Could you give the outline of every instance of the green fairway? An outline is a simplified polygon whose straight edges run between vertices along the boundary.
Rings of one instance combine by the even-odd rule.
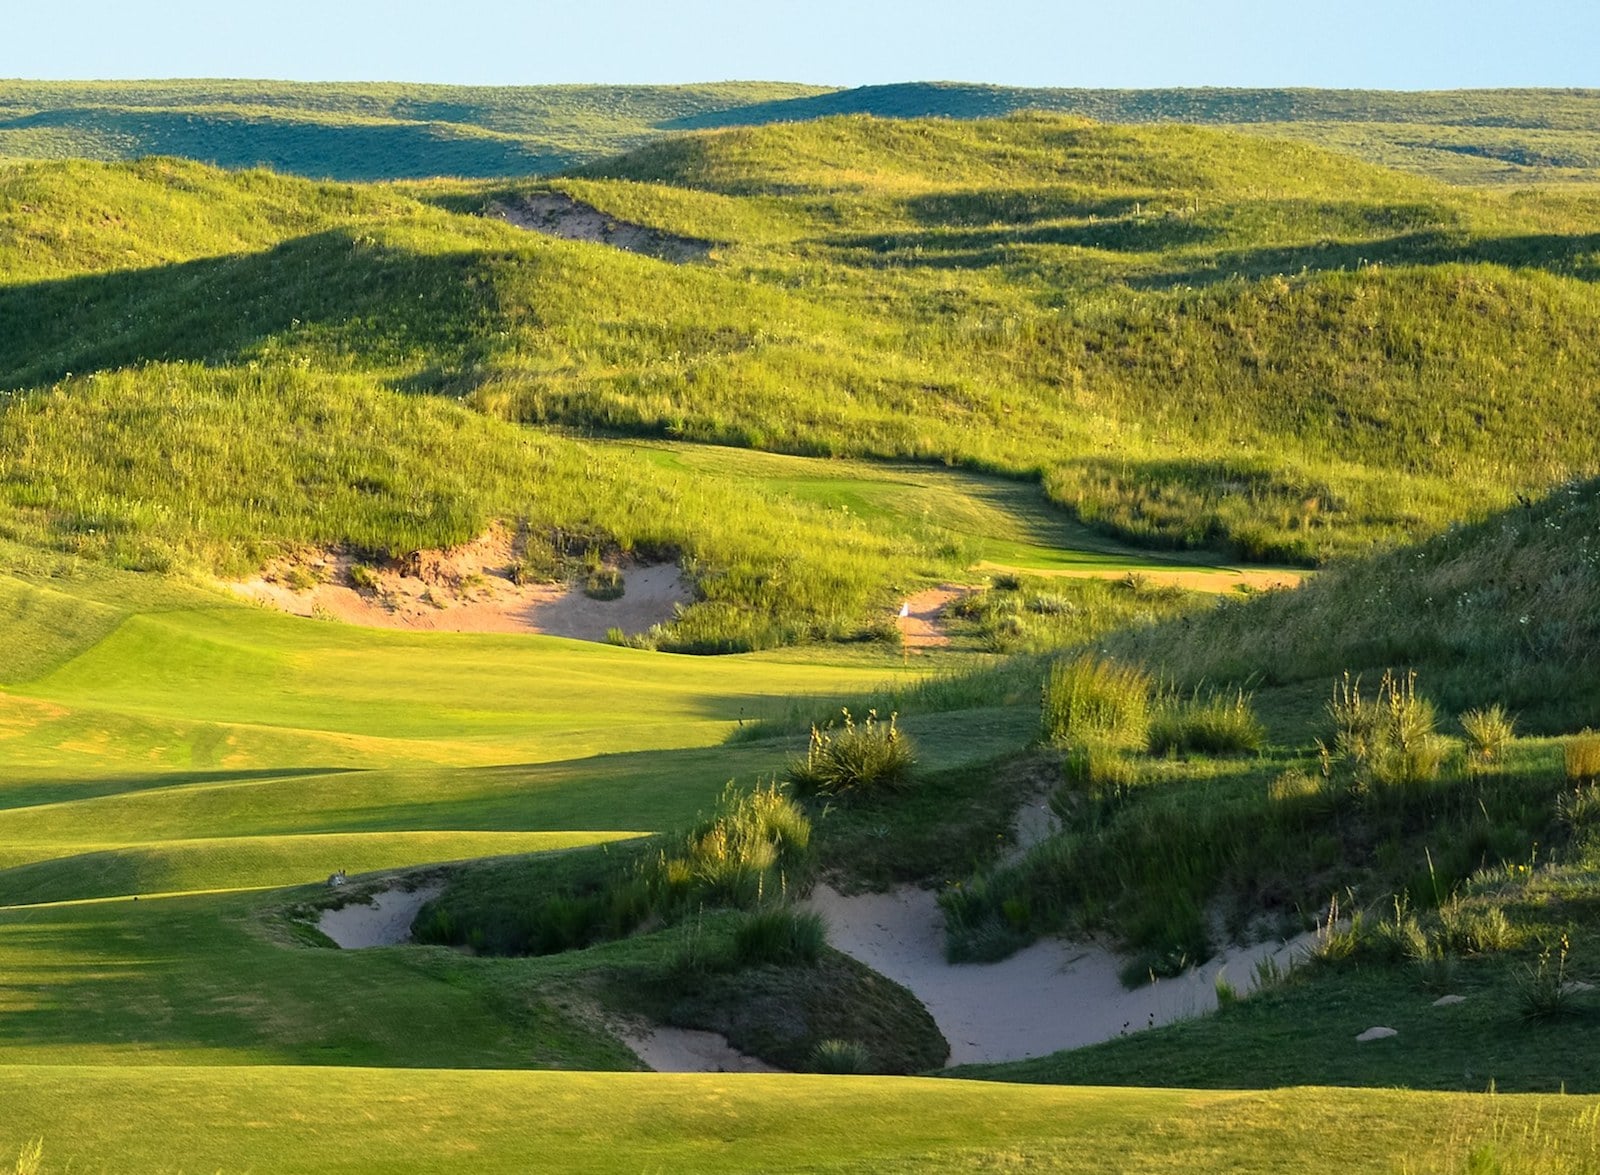
[[[1251,1093],[1025,1088],[976,1083],[790,1076],[596,1075],[259,1067],[221,1068],[0,1067],[0,1094],[9,1106],[0,1145],[15,1150],[42,1138],[46,1169],[82,1172],[427,1172],[468,1164],[474,1171],[825,1171],[900,1172],[1017,1169],[1075,1172],[1283,1171],[1292,1167],[1349,1172],[1448,1172],[1461,1169],[1473,1150],[1513,1164],[1508,1170],[1586,1169],[1595,1156],[1592,1099],[1429,1095],[1317,1089]],[[603,1126],[594,1117],[599,1105],[610,1107]],[[1382,1118],[1381,1131],[1356,1124]]]

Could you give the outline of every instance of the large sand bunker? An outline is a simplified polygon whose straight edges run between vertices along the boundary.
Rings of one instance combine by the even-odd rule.
[[[593,641],[603,641],[613,626],[631,635],[670,621],[694,596],[675,564],[621,564],[624,594],[616,600],[593,600],[574,584],[514,583],[510,570],[517,562],[512,538],[502,532],[492,532],[468,544],[445,550],[421,551],[381,566],[367,566],[349,552],[333,548],[304,553],[277,561],[254,579],[227,585],[241,595],[294,615],[322,617],[370,627],[459,632],[537,633]],[[353,575],[366,582],[359,588]]]
[[[934,892],[906,887],[887,893],[846,896],[820,885],[806,904],[827,919],[830,944],[907,988],[924,1004],[951,1045],[950,1064],[1012,1061],[1101,1042],[1127,1033],[1200,1015],[1217,1008],[1215,981],[1219,970],[1241,995],[1254,987],[1257,961],[1270,958],[1282,969],[1306,952],[1310,937],[1235,949],[1177,977],[1129,990],[1119,980],[1125,960],[1101,946],[1042,939],[1002,961],[986,964],[950,964],[945,957],[945,923]]]

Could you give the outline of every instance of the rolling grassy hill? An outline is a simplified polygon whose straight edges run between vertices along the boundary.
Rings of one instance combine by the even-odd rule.
[[[1122,538],[1302,564],[1429,531],[1596,468],[1594,245],[1591,196],[1467,193],[1307,148],[1194,127],[1126,129],[1031,115],[997,122],[919,123],[849,119],[713,132],[667,141],[558,182],[559,190],[620,219],[719,243],[711,262],[678,266],[579,241],[558,241],[464,212],[520,197],[519,186],[348,189],[250,173],[229,177],[192,164],[30,164],[8,170],[2,218],[15,226],[0,319],[31,326],[0,335],[0,384],[21,394],[6,419],[26,431],[24,512],[97,547],[156,525],[117,518],[117,492],[70,450],[83,436],[147,436],[112,420],[149,395],[282,415],[291,384],[312,402],[370,386],[366,410],[432,416],[461,445],[471,435],[547,443],[414,398],[431,391],[511,422],[824,454],[940,461],[1035,479],[1081,519]],[[433,524],[277,521],[229,538],[340,539],[378,548],[455,538],[492,510],[483,487],[411,506]],[[214,407],[172,442],[199,446],[177,463],[214,473]],[[338,476],[357,493],[347,511],[382,513],[383,483],[345,458]],[[154,504],[167,492],[129,450],[126,482]],[[819,626],[837,631],[867,597],[864,583]],[[650,543],[685,550],[684,535],[656,532]],[[293,467],[293,447],[258,454]]]
[[[448,175],[483,178],[560,171],[684,130],[803,121],[841,115],[905,118],[990,119],[1029,109],[1130,124],[1176,122],[1222,125],[1322,144],[1363,158],[1461,183],[1591,181],[1600,176],[1600,96],[1588,90],[1514,90],[1417,93],[1291,89],[1088,90],[1020,88],[948,83],[911,83],[836,90],[782,83],[737,83],[667,87],[623,86],[464,87],[385,84],[297,84],[253,81],[198,80],[130,82],[0,82],[0,157],[128,159],[149,155],[178,155],[229,168],[262,166],[317,178],[372,180]]]

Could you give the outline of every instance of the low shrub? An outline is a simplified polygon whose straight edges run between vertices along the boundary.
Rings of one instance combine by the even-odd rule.
[[[1501,760],[1514,737],[1514,721],[1500,704],[1495,704],[1488,707],[1470,710],[1460,715],[1459,721],[1466,737],[1468,753],[1475,760],[1486,763]]]
[[[848,709],[844,709],[842,728],[812,726],[807,754],[790,764],[788,777],[799,794],[839,798],[868,798],[903,789],[910,781],[915,759],[911,741],[897,728],[897,715],[892,713],[886,723],[878,717],[876,710],[869,710],[864,722],[856,723]]]
[[[1190,752],[1213,755],[1258,753],[1265,740],[1265,728],[1253,709],[1251,696],[1240,690],[1231,693],[1213,690],[1203,694],[1197,689],[1189,698],[1167,698],[1159,704],[1149,721],[1147,743],[1151,754],[1184,753]]]
[[[740,965],[813,965],[821,955],[826,939],[824,923],[820,915],[787,906],[773,906],[747,913],[736,926],[734,934],[734,955]]]
[[[1101,740],[1115,745],[1138,746],[1147,740],[1151,678],[1139,668],[1085,654],[1069,661],[1058,660],[1051,666],[1043,689],[1042,736],[1051,743],[1066,746],[1085,740]]]
[[[1564,760],[1565,774],[1568,781],[1580,785],[1593,785],[1600,782],[1600,734],[1587,729],[1567,739],[1564,745]]]

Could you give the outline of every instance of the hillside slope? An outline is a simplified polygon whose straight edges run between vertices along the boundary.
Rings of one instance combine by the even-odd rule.
[[[313,369],[407,393],[442,392],[513,423],[707,441],[790,452],[934,460],[1033,478],[1083,519],[1126,539],[1303,563],[1436,529],[1600,467],[1600,308],[1593,196],[1471,194],[1310,148],[1195,127],[1124,128],[1035,115],[972,123],[843,119],[687,135],[593,167],[547,188],[624,222],[716,243],[708,261],[675,265],[589,242],[558,240],[467,213],[541,194],[530,184],[355,189],[165,161],[132,165],[36,164],[8,171],[0,211],[15,246],[1,257],[0,321],[30,324],[0,333],[0,388],[23,391],[86,375],[160,364],[169,387],[204,390],[217,370]]]
[[[1521,714],[1525,728],[1552,734],[1600,724],[1600,481],[1561,486],[1546,498],[1454,529],[1418,546],[1336,566],[1299,589],[1226,605],[1202,616],[1119,637],[1111,646],[1120,653],[1143,659],[1183,682],[1256,681],[1267,687],[1307,682],[1325,683],[1346,671],[1376,676],[1388,667],[1417,669],[1428,692],[1452,712],[1497,703]]]

